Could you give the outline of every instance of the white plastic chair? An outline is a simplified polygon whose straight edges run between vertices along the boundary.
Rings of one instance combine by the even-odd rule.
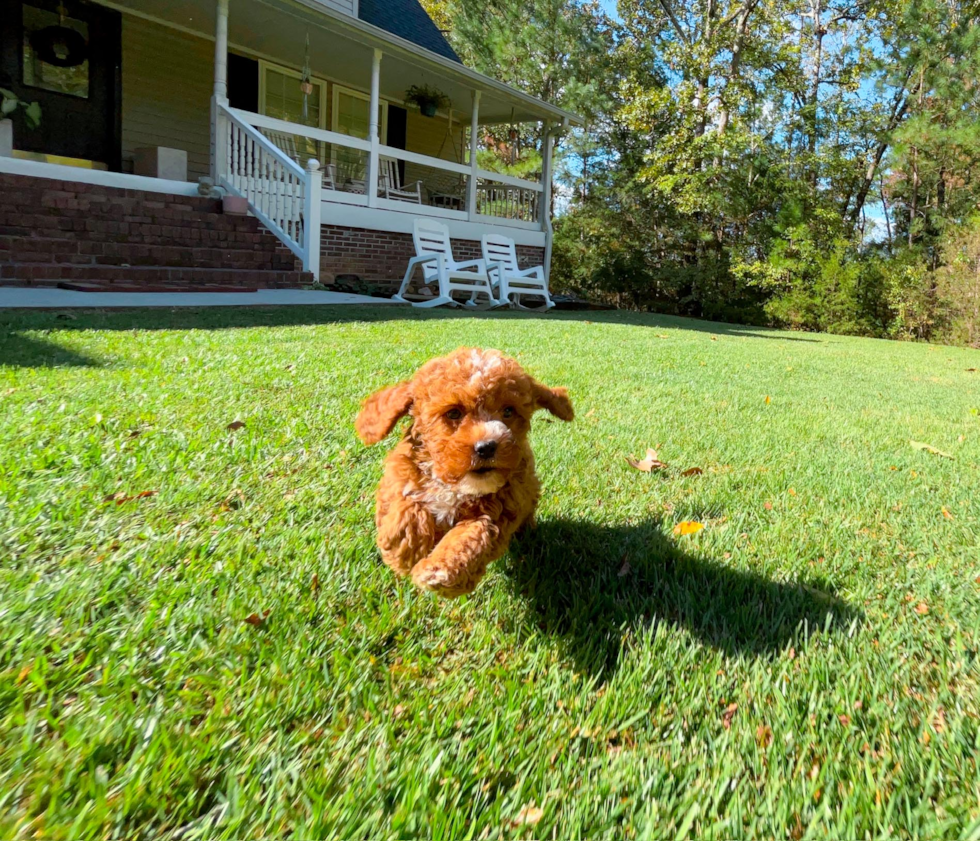
[[[453,257],[448,228],[441,223],[428,218],[417,218],[414,222],[413,238],[417,255],[410,259],[401,285],[393,300],[427,308],[445,304],[456,305],[461,303],[452,297],[454,292],[469,293],[469,298],[463,304],[469,307],[485,309],[497,305],[483,259],[458,262]],[[421,266],[424,286],[438,283],[438,295],[424,300],[410,302],[405,296],[417,265]],[[478,303],[478,296],[485,296],[487,301]]]
[[[421,204],[422,200],[421,188],[423,182],[420,180],[411,185],[402,186],[398,162],[394,158],[380,157],[379,162],[380,166],[379,193],[388,199]]]
[[[543,266],[537,266],[521,270],[518,264],[515,242],[510,238],[495,234],[482,236],[482,251],[488,274],[496,291],[499,302],[514,308],[536,311],[546,311],[555,306],[550,296]],[[542,298],[544,302],[541,306],[529,307],[522,304],[520,298],[525,295]]]

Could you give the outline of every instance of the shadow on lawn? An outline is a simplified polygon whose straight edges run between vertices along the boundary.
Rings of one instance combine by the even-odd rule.
[[[784,649],[801,632],[800,627],[806,621],[808,629],[841,629],[863,614],[839,599],[826,582],[779,582],[686,552],[664,535],[659,523],[652,519],[636,525],[605,526],[589,522],[556,520],[540,522],[536,530],[523,536],[513,547],[513,560],[507,561],[506,574],[515,590],[527,601],[531,621],[547,633],[563,639],[578,669],[593,675],[615,670],[619,661],[623,628],[662,623],[686,630],[723,653],[766,656]]]
[[[74,310],[74,317],[70,326],[56,320],[60,317],[53,311],[19,310],[3,313],[0,323],[16,321],[16,329],[43,329],[55,326],[74,330],[89,329],[109,330],[218,329],[369,322],[447,320],[453,319],[574,321],[702,332],[714,335],[786,341],[828,343],[826,338],[795,336],[767,328],[621,310],[603,311],[557,311],[541,314],[502,310],[479,312],[456,310],[421,310],[406,306],[386,305],[337,305],[174,308],[155,308],[112,310],[94,308]]]
[[[88,367],[102,367],[101,362],[51,342],[45,341],[16,332],[6,333],[0,328],[0,366],[31,368]]]

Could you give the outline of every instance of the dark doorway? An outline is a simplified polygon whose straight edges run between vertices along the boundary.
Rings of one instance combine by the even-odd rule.
[[[14,113],[15,150],[99,163],[111,170],[119,170],[121,154],[120,88],[121,40],[121,17],[118,12],[81,0],[0,0],[0,86],[11,90],[20,98],[28,102],[38,101],[42,110],[40,125],[32,130],[26,126],[19,112]]]

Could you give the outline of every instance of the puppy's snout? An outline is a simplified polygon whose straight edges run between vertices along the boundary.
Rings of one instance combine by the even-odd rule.
[[[483,459],[491,459],[496,453],[498,445],[497,441],[493,440],[481,440],[475,444],[474,449],[477,456]]]

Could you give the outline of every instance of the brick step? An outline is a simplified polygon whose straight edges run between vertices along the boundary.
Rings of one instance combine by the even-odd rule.
[[[177,244],[163,245],[152,245],[124,242],[104,242],[47,237],[26,237],[0,236],[0,262],[87,264],[246,269],[258,268],[290,271],[297,268],[295,255],[287,249],[278,247],[280,243],[272,237],[263,237],[261,244],[239,247],[222,245],[213,247]]]
[[[108,283],[58,282],[57,288],[74,291],[91,292],[135,292],[139,293],[158,292],[171,292],[178,291],[190,293],[253,293],[258,291],[257,287],[246,287],[212,286],[205,288],[197,286],[190,287],[178,284],[136,285],[130,285],[122,283]]]
[[[265,288],[296,288],[312,282],[314,276],[310,272],[251,269],[219,269],[151,266],[125,267],[98,264],[85,266],[47,263],[0,263],[0,285],[57,286],[59,282],[72,281],[106,284],[121,283],[127,286],[187,284],[195,287],[220,286]]]
[[[269,232],[253,217],[238,217],[238,224],[227,225],[227,218],[201,215],[183,220],[167,220],[163,223],[128,221],[121,217],[98,219],[87,216],[71,217],[55,214],[33,214],[0,218],[0,236],[55,236],[65,238],[116,238],[120,236],[150,243],[166,243],[175,241],[232,242],[249,243]]]
[[[254,217],[225,214],[219,211],[181,207],[148,208],[137,206],[132,207],[122,206],[116,203],[84,202],[72,207],[60,207],[41,201],[22,203],[18,201],[17,205],[7,204],[0,212],[0,218],[11,221],[23,215],[53,215],[61,218],[129,221],[141,224],[182,224],[188,221],[206,216],[212,217],[219,226],[232,229],[238,226],[238,222],[243,219],[255,221]]]

